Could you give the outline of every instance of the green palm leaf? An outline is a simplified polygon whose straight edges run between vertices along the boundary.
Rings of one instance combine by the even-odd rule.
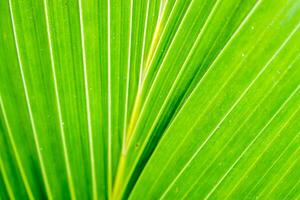
[[[300,199],[300,122],[300,0],[212,0],[152,0],[143,1],[123,0],[2,0],[0,4],[0,120],[0,151],[0,195],[1,199]]]

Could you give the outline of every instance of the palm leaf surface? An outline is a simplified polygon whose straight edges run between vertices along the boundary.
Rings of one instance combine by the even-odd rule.
[[[190,1],[180,0],[155,1],[79,0],[6,0],[0,2],[0,56],[1,156],[0,165],[1,173],[0,190],[2,199],[213,199],[300,199],[299,144],[300,114],[300,1],[260,0],[194,0]]]

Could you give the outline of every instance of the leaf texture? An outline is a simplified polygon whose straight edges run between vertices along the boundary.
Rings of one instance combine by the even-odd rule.
[[[0,199],[204,199],[300,199],[300,139],[300,0],[190,0],[147,0],[143,1],[125,0],[2,0],[0,4],[0,94]]]

